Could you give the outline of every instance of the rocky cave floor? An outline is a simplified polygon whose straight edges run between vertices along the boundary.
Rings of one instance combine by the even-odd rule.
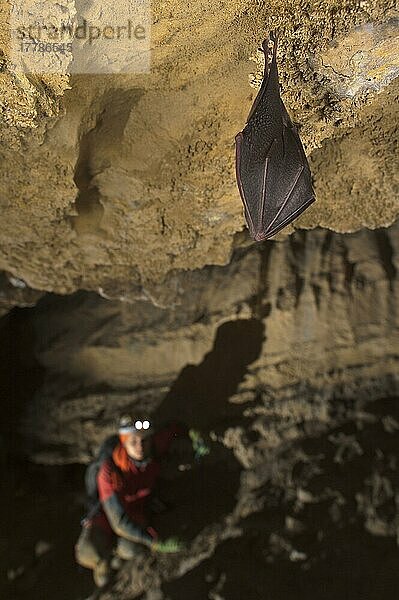
[[[154,523],[162,535],[177,534],[188,542],[187,551],[175,557],[148,558],[143,564],[127,563],[118,576],[111,591],[98,596],[105,600],[138,598],[179,600],[184,598],[222,600],[270,598],[274,600],[307,599],[394,600],[399,582],[399,553],[397,541],[399,522],[399,409],[396,396],[366,399],[359,384],[360,401],[332,398],[328,405],[328,419],[314,419],[297,425],[293,435],[289,435],[254,468],[245,468],[235,452],[224,442],[222,433],[235,424],[248,421],[242,405],[232,405],[227,412],[215,403],[210,418],[213,433],[208,437],[212,453],[196,464],[184,443],[176,445],[165,467],[161,493],[171,506],[166,514],[155,518]],[[12,400],[6,408],[10,428],[2,430],[4,486],[0,501],[4,527],[0,549],[4,575],[0,596],[9,600],[40,600],[47,598],[62,600],[84,600],[94,591],[90,573],[74,565],[73,546],[79,533],[79,520],[84,510],[83,465],[77,463],[49,466],[30,463],[21,451],[24,441],[18,432],[10,432],[26,399],[43,381],[43,371],[33,357],[29,309],[15,309],[2,321],[2,389]],[[196,387],[202,382],[214,396],[225,386],[227,364],[242,377],[249,357],[237,350],[223,353],[220,344],[198,366],[183,370],[169,393],[177,398],[197,395]],[[241,451],[249,454],[262,444],[262,435],[247,426]],[[179,408],[171,403],[162,416],[168,417]],[[296,392],[311,403],[311,389]],[[260,325],[254,320],[251,325],[254,340]],[[234,335],[226,324],[224,342]],[[216,368],[222,379],[211,380]],[[386,387],[396,389],[392,381]]]

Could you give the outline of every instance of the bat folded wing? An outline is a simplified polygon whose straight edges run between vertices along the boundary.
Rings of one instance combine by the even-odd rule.
[[[246,219],[252,236],[259,242],[272,236],[296,218],[315,200],[309,167],[297,132],[289,122],[281,127],[278,136],[271,141],[265,153],[260,152],[258,148],[251,142],[251,132],[245,130],[236,136],[236,154],[237,176],[240,194],[244,205]]]

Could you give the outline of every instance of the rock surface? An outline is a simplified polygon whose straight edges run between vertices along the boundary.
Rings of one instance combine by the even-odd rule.
[[[23,410],[24,447],[36,462],[56,466],[31,469],[60,469],[62,464],[88,461],[105,435],[113,430],[118,413],[127,410],[145,411],[158,423],[178,417],[204,433],[212,452],[198,464],[186,444],[176,446],[163,470],[162,491],[172,509],[154,520],[162,535],[178,534],[188,542],[187,551],[175,557],[152,557],[124,565],[110,590],[97,598],[128,600],[140,597],[178,600],[188,592],[192,598],[247,598],[258,599],[267,585],[277,599],[294,599],[301,588],[304,598],[320,597],[325,600],[350,593],[354,599],[388,600],[397,585],[397,526],[399,414],[397,408],[398,384],[398,224],[390,228],[344,235],[322,230],[295,233],[283,242],[270,242],[237,250],[230,265],[189,272],[175,279],[176,306],[165,310],[141,300],[134,303],[107,300],[83,291],[67,298],[48,295],[26,314],[30,328],[36,330],[34,353],[42,368],[42,381],[34,399],[26,400]],[[29,590],[30,598],[39,597],[45,576],[46,590],[59,589],[50,572],[63,559],[63,573],[75,570],[64,543],[78,533],[77,520],[83,497],[75,476],[66,475],[53,485],[64,487],[71,529],[63,542],[49,526],[35,534],[35,544],[44,539],[51,547],[42,558],[19,549],[9,569],[10,589]],[[41,492],[43,507],[54,506],[50,524],[56,522],[60,502],[51,485]],[[65,599],[88,585],[87,580],[66,576]],[[19,502],[32,493],[24,482]]]
[[[3,51],[0,97],[3,116],[0,203],[4,223],[0,235],[0,268],[23,280],[30,288],[65,294],[84,289],[133,300],[145,296],[161,304],[159,285],[174,272],[228,263],[243,228],[242,209],[234,177],[234,135],[242,128],[259,82],[261,65],[250,61],[266,32],[275,27],[279,30],[278,58],[283,99],[298,126],[311,162],[318,202],[296,222],[295,227],[310,228],[321,226],[342,232],[390,226],[399,213],[396,121],[398,115],[397,58],[398,17],[393,0],[367,2],[326,0],[315,3],[295,0],[260,2],[222,1],[206,5],[153,2],[152,65],[150,74],[15,76],[8,55],[6,28],[1,31],[0,46]],[[5,25],[9,22],[8,4],[3,0],[0,15]],[[75,10],[73,3],[66,0],[56,4],[68,14]]]
[[[48,296],[35,308],[33,321],[37,337],[36,357],[46,372],[45,384],[30,406],[29,429],[42,443],[61,445],[60,456],[56,450],[37,460],[54,461],[85,461],[103,429],[114,427],[115,411],[138,408],[168,419],[175,413],[189,421],[212,428],[211,414],[229,412],[228,406],[252,414],[260,397],[266,404],[260,409],[265,428],[277,409],[285,414],[284,426],[316,418],[328,418],[327,404],[335,397],[351,399],[359,392],[373,396],[394,393],[398,346],[398,227],[398,223],[389,229],[341,235],[322,230],[295,233],[282,243],[270,242],[238,251],[227,267],[213,267],[181,275],[174,280],[176,305],[169,309],[162,309],[145,300],[132,303],[108,301],[93,294],[80,293],[67,298]],[[307,401],[294,400],[303,393]],[[270,444],[277,434],[273,429]]]
[[[176,417],[203,431],[212,452],[199,464],[187,445],[176,445],[163,471],[162,491],[172,510],[154,519],[162,535],[180,534],[189,544],[184,554],[172,558],[148,557],[144,563],[130,562],[119,572],[111,590],[98,598],[134,599],[145,591],[146,598],[180,599],[188,590],[193,598],[249,598],[258,599],[267,584],[277,599],[295,598],[299,587],[307,598],[319,597],[326,600],[346,594],[364,600],[387,599],[397,585],[398,411],[398,223],[389,228],[342,235],[323,230],[296,232],[284,241],[238,248],[230,264],[175,275],[163,291],[175,304],[165,310],[147,301],[111,301],[83,291],[68,297],[45,295],[34,308],[7,316],[15,357],[27,354],[24,367],[16,371],[9,387],[14,402],[3,435],[36,461],[16,477],[13,469],[4,502],[8,508],[18,499],[7,523],[4,558],[9,573],[5,596],[17,590],[20,598],[39,598],[50,590],[60,600],[68,600],[90,586],[89,574],[76,576],[71,551],[83,506],[82,472],[75,464],[88,462],[104,437],[114,429],[116,416],[127,410],[145,412],[158,424]],[[26,523],[18,511],[33,500],[34,510]],[[37,544],[44,540],[50,550],[38,557]],[[31,398],[29,380],[34,374],[37,391]],[[10,361],[6,345],[1,363],[3,370]],[[58,574],[61,567],[66,588],[60,591]],[[57,526],[61,514],[67,533]],[[31,549],[24,541],[26,534],[33,540]],[[18,411],[15,402],[18,389],[21,396]]]
[[[162,536],[176,534],[187,540],[187,551],[175,557],[152,557],[126,564],[100,600],[260,599],[268,592],[275,600],[350,598],[354,600],[393,600],[398,588],[398,486],[399,224],[397,138],[398,100],[398,13],[392,0],[219,1],[208,4],[153,2],[152,67],[149,75],[15,75],[10,60],[6,28],[0,29],[0,89],[1,143],[0,315],[18,306],[1,319],[0,378],[5,418],[0,422],[0,455],[6,490],[0,501],[5,528],[0,537],[0,556],[8,578],[0,594],[4,598],[78,600],[92,588],[89,574],[77,573],[71,554],[84,504],[83,470],[121,412],[140,410],[159,424],[177,418],[202,431],[212,451],[199,463],[187,443],[176,444],[163,471],[162,489],[171,511],[153,518]],[[257,48],[269,29],[279,30],[278,60],[283,99],[299,128],[313,173],[317,202],[275,240],[253,245],[246,234],[234,173],[234,135],[242,128],[261,79],[263,63]],[[61,0],[55,10],[71,15],[78,4]],[[0,0],[0,20],[9,23],[9,3]]]

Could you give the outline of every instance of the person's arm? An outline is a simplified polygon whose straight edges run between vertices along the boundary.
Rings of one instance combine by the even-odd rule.
[[[100,499],[106,515],[113,530],[118,536],[146,545],[156,552],[163,553],[175,553],[184,550],[184,544],[176,538],[169,538],[165,540],[160,540],[150,535],[150,533],[138,524],[134,523],[127,514],[117,495],[113,481],[112,474],[112,467],[107,461],[101,468],[98,475],[98,486]]]
[[[98,488],[99,496],[103,509],[114,532],[119,536],[151,547],[155,541],[153,537],[141,526],[133,521],[126,512],[118,496],[115,486],[112,466],[107,460],[100,469],[98,476]]]
[[[161,457],[165,455],[168,451],[174,439],[188,436],[188,429],[183,423],[173,422],[153,435],[153,443],[155,450],[157,456]]]
[[[174,439],[185,437],[191,441],[195,459],[199,460],[210,453],[210,449],[204,440],[200,432],[194,429],[189,429],[186,425],[177,422],[173,422],[169,426],[162,429],[154,435],[153,443],[157,457],[163,457],[169,450]]]

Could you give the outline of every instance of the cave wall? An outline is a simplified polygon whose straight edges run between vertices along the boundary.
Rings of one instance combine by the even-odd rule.
[[[146,412],[158,424],[177,417],[202,431],[212,451],[202,462],[194,461],[187,445],[173,449],[163,473],[162,490],[174,508],[155,523],[163,535],[181,535],[188,543],[184,554],[144,564],[133,563],[119,575],[111,591],[102,593],[101,600],[130,600],[143,594],[161,599],[218,597],[259,599],[268,585],[277,599],[319,597],[326,600],[349,593],[354,599],[389,600],[397,585],[398,411],[398,223],[387,229],[339,235],[322,229],[295,233],[283,242],[271,241],[238,249],[228,267],[210,267],[174,277],[175,306],[164,310],[147,301],[110,301],[85,291],[66,297],[48,295],[25,313],[35,338],[33,353],[41,368],[43,380],[34,397],[27,401],[19,422],[25,449],[36,463],[55,465],[88,461],[106,434],[114,430],[116,417],[124,410]],[[82,501],[80,490],[68,497],[75,516]],[[37,574],[32,590],[40,589],[41,576]],[[24,587],[22,575],[16,584]]]
[[[262,62],[257,48],[269,29],[279,29],[278,59],[283,99],[299,129],[311,163],[318,202],[279,238],[283,238],[296,228],[324,227],[341,232],[390,226],[398,216],[397,184],[396,123],[398,114],[397,61],[398,16],[394,0],[300,2],[296,0],[260,2],[211,2],[205,11],[201,3],[176,4],[153,2],[151,73],[115,75],[41,75],[13,73],[6,33],[9,4],[3,0],[0,15],[5,26],[0,43],[2,58],[0,89],[2,128],[0,205],[4,221],[0,234],[0,269],[29,288],[63,294],[82,289],[94,291],[105,297],[135,299],[146,297],[163,306],[172,300],[163,293],[164,280],[177,271],[226,264],[242,236],[244,221],[234,173],[234,136],[243,126],[260,81]],[[76,9],[72,1],[56,5],[67,14]]]
[[[36,332],[35,356],[46,373],[45,383],[27,408],[27,428],[36,445],[34,454],[37,460],[47,462],[86,461],[104,431],[112,430],[116,413],[126,408],[144,410],[160,417],[173,418],[173,412],[210,430],[217,413],[229,415],[230,407],[242,405],[238,412],[255,410],[259,399],[264,403],[258,428],[273,426],[265,435],[272,445],[280,441],[276,413],[293,423],[323,416],[328,419],[328,405],[335,398],[375,397],[395,393],[398,345],[398,234],[397,223],[392,228],[342,235],[319,229],[311,232],[297,232],[282,243],[272,241],[238,250],[227,267],[211,267],[177,276],[174,280],[176,303],[171,309],[161,309],[144,300],[131,303],[105,300],[94,294],[80,293],[68,297],[46,296],[32,312],[32,322]],[[236,372],[240,374],[229,388],[228,382]]]
[[[122,411],[144,411],[158,423],[177,417],[202,430],[212,450],[202,464],[188,459],[184,449],[175,449],[165,476],[164,487],[177,508],[158,523],[164,536],[177,532],[190,541],[187,553],[134,573],[125,571],[105,599],[139,597],[145,589],[146,599],[264,597],[265,586],[275,598],[337,598],[348,594],[358,600],[391,600],[397,587],[398,459],[398,181],[397,138],[398,100],[398,12],[394,0],[338,0],[199,3],[153,2],[151,73],[104,76],[14,74],[7,41],[10,4],[0,2],[0,81],[0,212],[0,309],[3,346],[0,372],[10,384],[1,388],[7,415],[0,432],[0,460],[26,458],[37,464],[20,464],[9,480],[11,493],[1,501],[17,510],[32,497],[30,540],[15,541],[25,524],[11,512],[0,550],[7,559],[11,589],[24,598],[42,597],[45,582],[58,598],[71,595],[68,581],[74,576],[70,547],[51,531],[61,511],[73,524],[66,542],[71,545],[84,499],[74,463],[87,463]],[[312,171],[317,202],[274,240],[254,245],[247,236],[234,173],[234,137],[243,125],[262,78],[263,58],[257,47],[271,28],[279,29],[278,58],[282,97],[300,132]],[[45,521],[48,505],[52,515],[45,531],[55,549],[40,555],[41,519]],[[62,562],[65,590],[46,574],[57,573]],[[73,14],[75,2],[60,0],[56,9]],[[58,504],[57,485],[66,489],[65,504]],[[15,305],[26,309],[6,315]],[[79,596],[77,579],[72,593]]]

